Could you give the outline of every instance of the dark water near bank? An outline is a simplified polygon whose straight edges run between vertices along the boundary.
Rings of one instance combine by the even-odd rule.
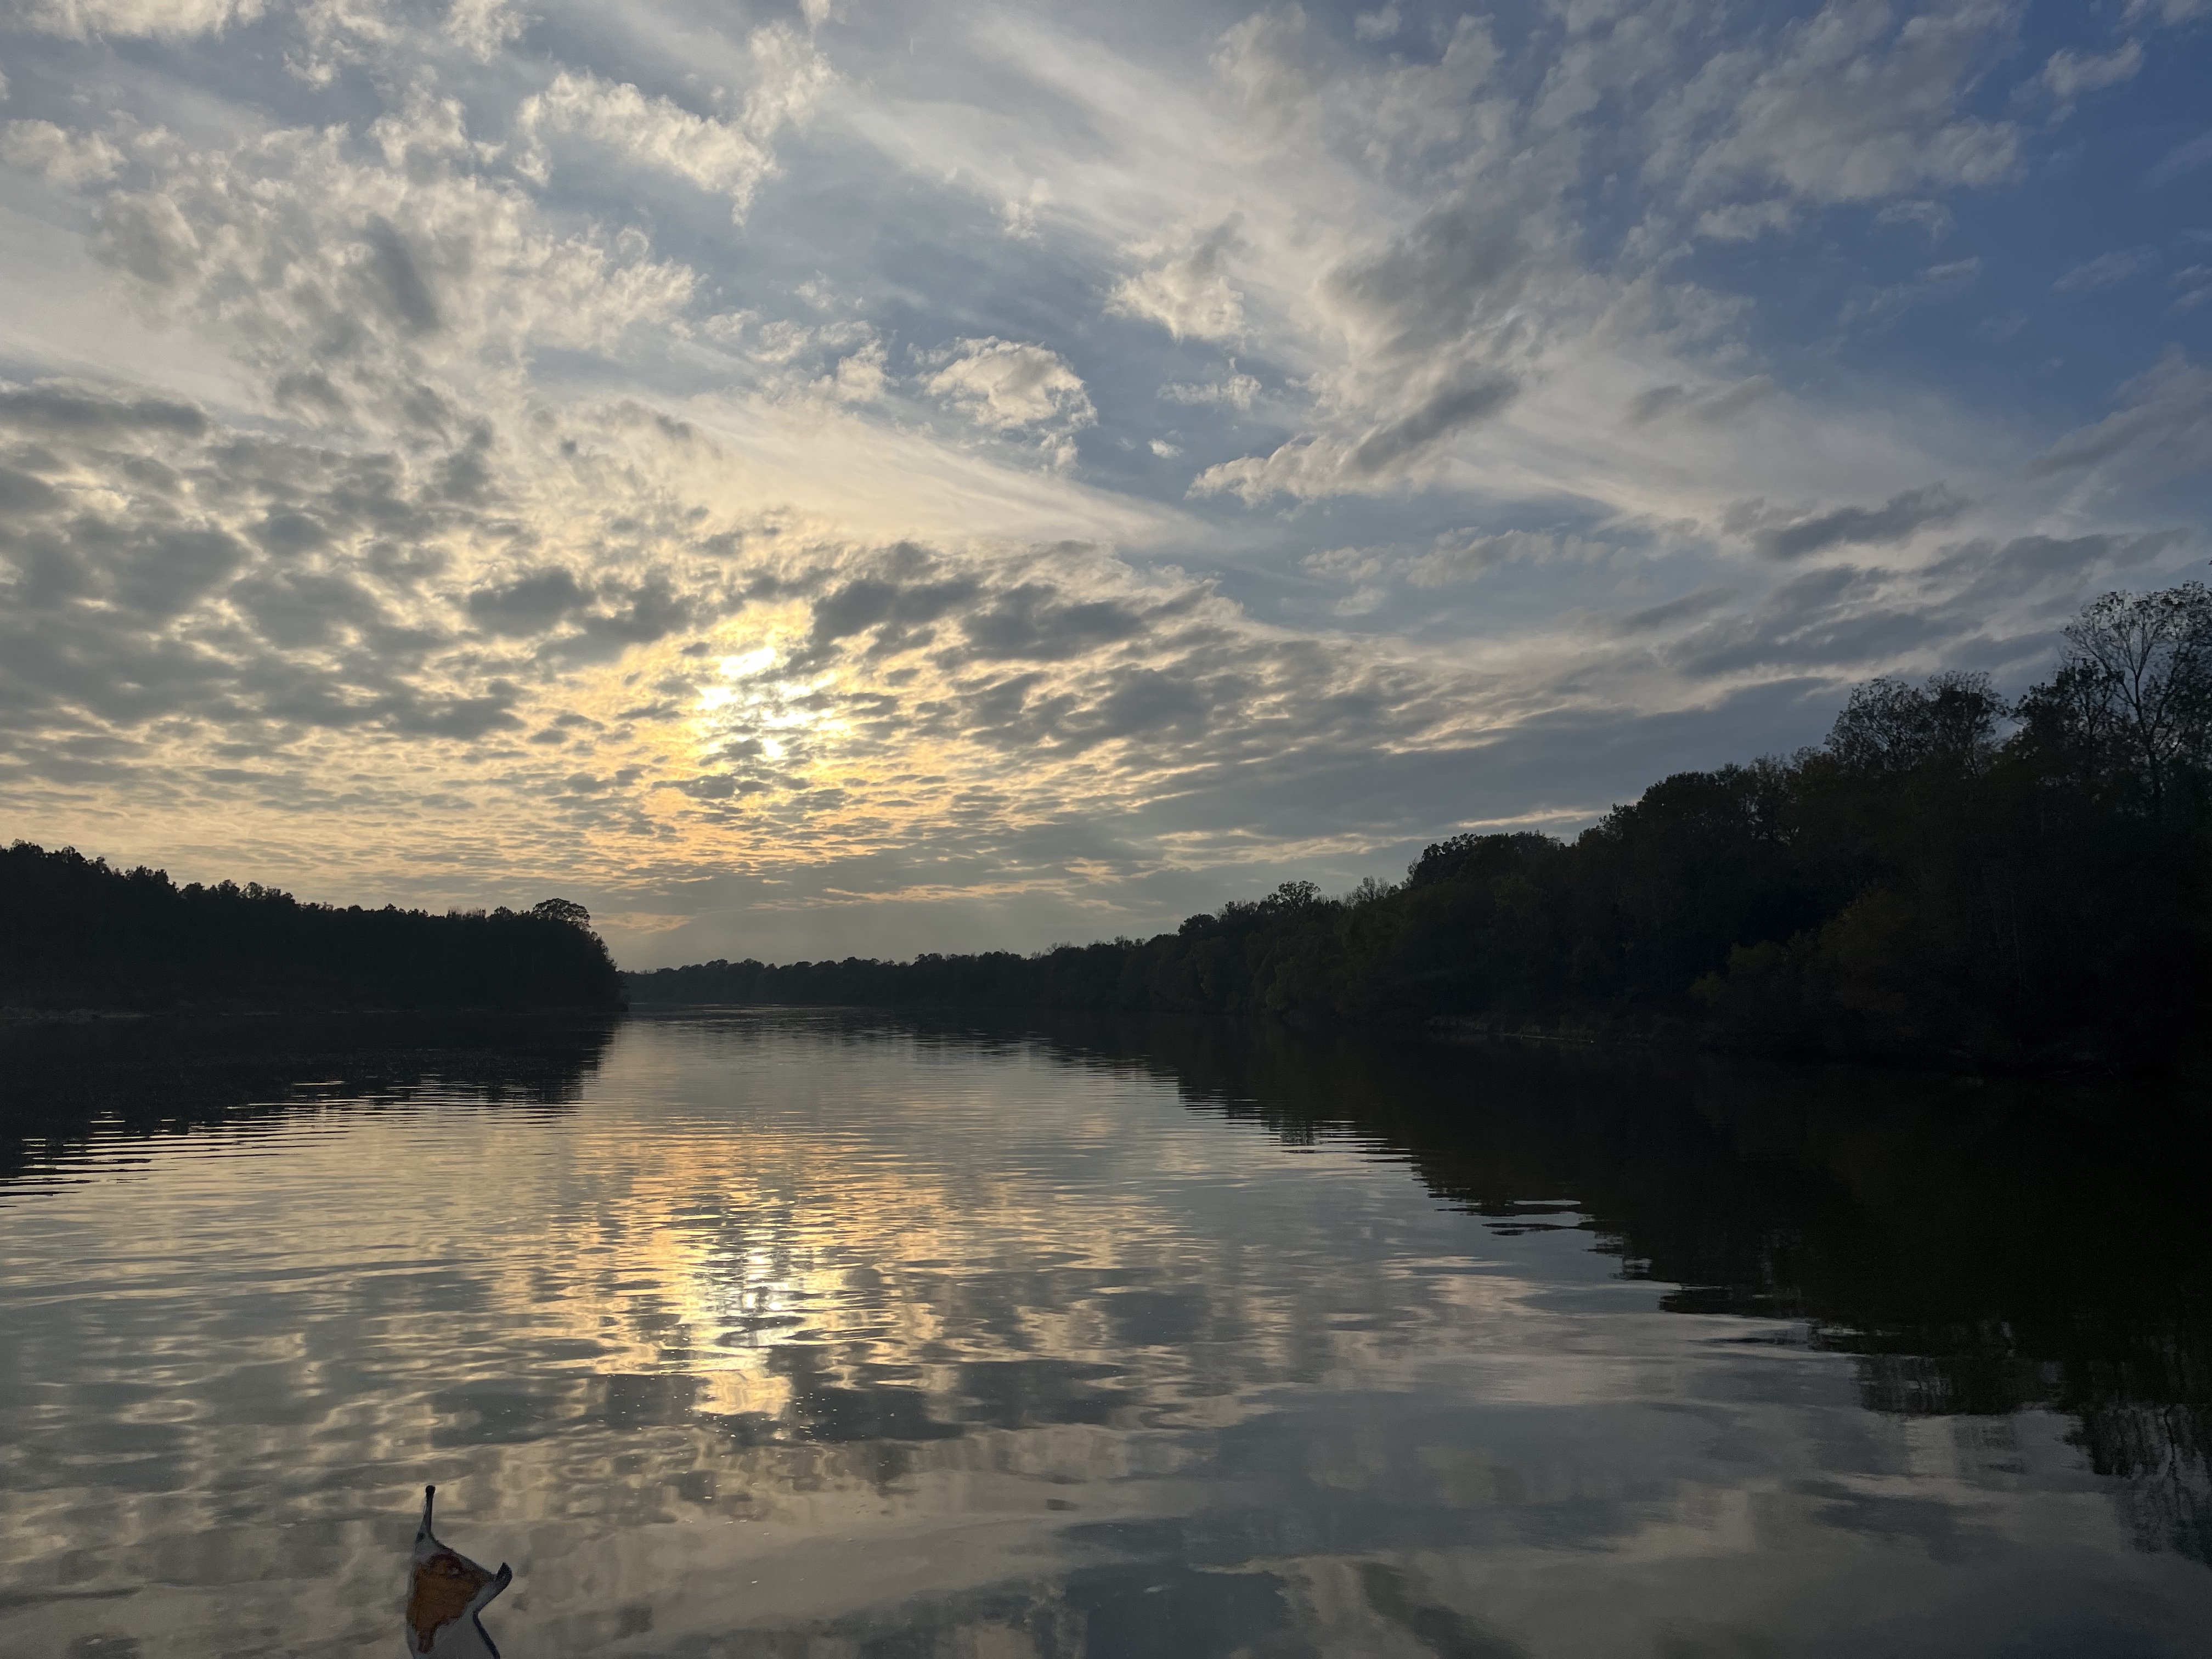
[[[377,1024],[48,1029],[0,1039],[0,1655],[397,1655],[406,1558],[423,1482],[436,1481],[446,1540],[518,1577],[484,1619],[508,1659],[561,1656],[1054,1656],[2057,1655],[2212,1654],[2212,1257],[2195,1103],[2139,1090],[2034,1092],[1896,1077],[1639,1066],[1534,1050],[1383,1047],[1236,1026],[1079,1027],[1013,1036],[832,1015],[724,1013],[592,1029]]]

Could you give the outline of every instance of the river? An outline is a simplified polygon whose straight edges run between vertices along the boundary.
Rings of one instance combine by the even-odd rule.
[[[386,1020],[125,1024],[16,1031],[0,1042],[0,1654],[77,1659],[400,1654],[409,1547],[426,1482],[449,1545],[516,1577],[482,1620],[507,1659],[592,1655],[854,1659],[1305,1656],[1763,1659],[1779,1655],[2155,1656],[2212,1653],[2212,1279],[2199,1108],[2186,1094],[1656,1061],[1213,1024],[924,1024],[858,1012],[736,1010],[638,1014],[605,1027]]]

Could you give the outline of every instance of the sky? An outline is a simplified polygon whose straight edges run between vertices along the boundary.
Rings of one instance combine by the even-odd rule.
[[[1664,775],[1816,743],[1854,682],[1966,667],[2017,690],[2050,671],[2066,619],[2094,594],[2204,575],[2212,481],[2212,1],[1511,0],[1491,8],[800,2],[795,5],[398,0],[0,0],[0,835],[342,902],[522,907],[556,892],[586,903],[624,966],[1008,948],[1152,931],[1292,878],[1340,891],[1466,830],[1575,830]]]

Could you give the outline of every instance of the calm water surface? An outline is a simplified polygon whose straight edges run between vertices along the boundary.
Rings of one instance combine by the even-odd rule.
[[[720,1012],[565,1030],[347,1025],[22,1032],[0,1056],[0,1654],[106,1656],[398,1654],[404,1569],[422,1483],[436,1481],[447,1541],[518,1577],[484,1620],[508,1659],[582,1656],[1393,1656],[2153,1655],[2212,1653],[2205,1163],[2165,1101],[1780,1072],[1632,1070],[1553,1054],[1376,1046],[1221,1026],[988,1034],[832,1015]]]

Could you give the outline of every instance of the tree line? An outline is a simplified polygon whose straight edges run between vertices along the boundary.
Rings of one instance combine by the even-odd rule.
[[[1175,933],[1045,951],[781,964],[721,961],[624,976],[641,1001],[983,1006],[1271,1015],[1303,1022],[1458,1020],[1495,1029],[1634,1037],[1805,1054],[1946,1060],[1984,1066],[2164,1063],[2194,1048],[2203,1026],[2212,939],[2212,591],[2196,582],[2155,592],[2106,594],[2070,624],[2057,672],[2012,702],[1980,674],[1946,671],[1917,685],[1883,677],[1854,689],[1824,744],[1789,756],[1668,776],[1569,841],[1532,833],[1462,835],[1428,847],[1401,880],[1329,897],[1302,881],[1187,919]]]
[[[255,884],[177,886],[161,869],[119,869],[69,848],[51,850],[21,841],[0,852],[0,1009],[224,1012],[291,1010],[616,1009],[623,1005],[621,978],[583,906],[552,898],[530,909],[445,913],[302,903],[289,893]]]

